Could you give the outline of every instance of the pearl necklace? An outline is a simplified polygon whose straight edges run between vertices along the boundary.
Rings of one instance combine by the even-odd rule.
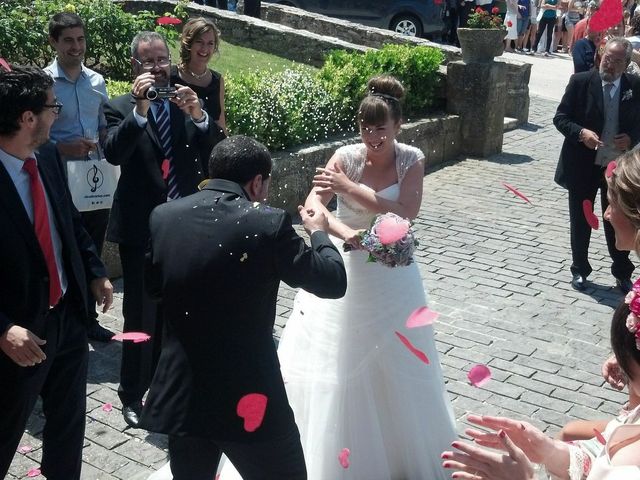
[[[187,70],[191,76],[198,80],[199,80],[207,76],[209,73],[210,72],[208,68],[201,74],[197,74],[192,71],[192,70],[187,68]]]

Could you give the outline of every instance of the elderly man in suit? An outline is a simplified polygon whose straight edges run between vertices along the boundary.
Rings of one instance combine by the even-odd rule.
[[[593,204],[599,189],[603,213],[608,205],[606,183],[604,174],[608,163],[640,141],[640,79],[624,73],[630,61],[633,49],[629,41],[623,38],[613,38],[607,42],[599,70],[577,73],[572,76],[554,118],[555,127],[565,136],[554,180],[568,190],[572,260],[571,269],[572,277],[571,284],[574,289],[582,291],[586,288],[586,280],[592,269],[588,259],[588,252],[591,230],[583,211],[583,202],[588,199]],[[626,294],[632,286],[630,279],[634,269],[628,252],[616,249],[615,234],[609,222],[604,221],[604,226],[606,241],[612,262],[611,271],[619,288]]]
[[[0,220],[0,327],[0,479],[6,475],[32,409],[40,395],[46,420],[43,434],[42,473],[50,480],[75,480],[80,478],[84,437],[87,368],[88,360],[87,333],[87,293],[89,288],[105,313],[112,301],[112,287],[91,239],[83,228],[79,214],[73,205],[62,164],[54,145],[48,142],[50,128],[62,107],[53,93],[53,79],[42,70],[31,67],[15,67],[10,71],[0,71]]]
[[[262,479],[302,480],[307,476],[298,429],[289,406],[272,336],[277,295],[280,280],[324,298],[340,298],[346,291],[346,275],[342,259],[326,233],[328,221],[321,209],[298,207],[304,227],[310,236],[311,248],[295,233],[287,212],[259,204],[267,196],[272,164],[268,150],[253,139],[237,136],[221,141],[213,150],[210,162],[210,180],[203,190],[191,196],[156,208],[150,219],[152,251],[148,261],[147,285],[163,302],[167,336],[142,417],[142,425],[149,430],[168,433],[173,480],[213,479],[223,451],[245,480]],[[263,420],[247,427],[237,412],[237,405],[243,396],[253,393],[263,395],[267,401]]]
[[[135,77],[131,93],[118,97],[105,105],[108,132],[105,144],[106,158],[110,163],[121,166],[121,175],[115,195],[107,232],[107,239],[118,244],[123,271],[124,291],[123,307],[124,331],[143,331],[152,335],[152,341],[147,344],[123,344],[119,397],[122,401],[124,419],[130,426],[137,427],[143,397],[151,379],[159,351],[161,332],[155,305],[144,293],[143,280],[144,259],[149,238],[148,219],[153,208],[162,203],[194,193],[198,185],[205,177],[207,159],[215,142],[222,134],[214,121],[210,122],[196,94],[189,87],[179,86],[163,94],[160,88],[169,86],[171,60],[165,39],[156,32],[140,32],[132,41],[132,65]],[[156,93],[155,101],[149,101]]]

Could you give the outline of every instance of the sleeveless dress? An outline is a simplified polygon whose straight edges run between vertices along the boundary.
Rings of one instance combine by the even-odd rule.
[[[173,65],[170,71],[171,75],[170,80],[171,85],[179,84],[190,87],[203,102],[203,108],[214,121],[218,120],[221,114],[220,93],[220,82],[221,74],[211,69],[211,80],[209,84],[204,87],[192,84],[180,78],[177,66]]]
[[[450,478],[441,467],[440,455],[456,437],[453,414],[445,387],[431,326],[407,330],[405,322],[413,310],[426,304],[426,297],[418,266],[414,263],[406,267],[392,268],[366,261],[368,255],[361,251],[342,253],[349,282],[344,298],[334,300],[321,299],[302,290],[296,296],[292,313],[284,329],[278,351],[287,394],[300,430],[309,480],[334,480],[357,479],[380,480],[432,480]],[[377,192],[378,196],[395,200],[399,197],[401,183],[408,169],[425,156],[419,149],[396,142],[397,183]],[[338,195],[336,218],[354,229],[367,229],[376,215],[349,199]],[[337,152],[350,179],[360,182],[366,159],[366,148],[363,143],[340,148]],[[397,330],[428,355],[431,364],[426,365],[409,352],[396,335]],[[350,449],[349,467],[344,469],[337,457],[344,448]],[[343,241],[332,238],[341,253]]]
[[[367,262],[367,254],[361,251],[342,252],[343,240],[331,237],[344,259],[348,282],[345,297],[335,300],[321,299],[302,290],[295,297],[293,311],[284,329],[278,350],[287,395],[300,431],[309,480],[443,480],[451,477],[441,466],[440,454],[457,438],[454,416],[446,390],[435,344],[432,326],[407,329],[405,323],[410,314],[427,302],[419,270],[416,264],[393,268]],[[419,149],[395,142],[398,182],[378,192],[379,196],[394,200],[399,196],[401,183],[408,169],[425,156]],[[354,229],[367,229],[376,215],[351,200],[338,195],[336,218]],[[366,159],[365,144],[342,146],[337,152],[350,179],[360,182]],[[240,480],[240,475],[224,455],[219,468],[219,480]],[[422,363],[397,339],[396,331],[404,335],[429,358],[429,365]],[[342,466],[338,456],[345,448],[350,450],[348,469]],[[158,474],[153,480],[172,478]]]

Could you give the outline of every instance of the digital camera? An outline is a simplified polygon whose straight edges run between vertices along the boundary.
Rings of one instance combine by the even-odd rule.
[[[145,97],[149,100],[163,99],[168,98],[175,98],[177,95],[176,88],[171,86],[158,87],[150,86],[145,93]]]

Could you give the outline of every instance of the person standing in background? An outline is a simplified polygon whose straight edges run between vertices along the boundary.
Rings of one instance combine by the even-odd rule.
[[[83,21],[78,15],[68,12],[54,14],[49,23],[49,43],[56,53],[56,57],[51,64],[44,69],[54,80],[53,88],[57,98],[65,107],[60,113],[51,127],[50,136],[64,162],[88,160],[90,154],[101,151],[99,146],[106,134],[106,122],[102,106],[109,100],[103,76],[83,65],[86,48],[86,39]],[[80,212],[84,226],[94,243],[99,256],[101,256],[109,217],[109,208]],[[88,313],[89,320],[88,339],[107,343],[115,334],[99,324],[95,301],[89,298]]]

